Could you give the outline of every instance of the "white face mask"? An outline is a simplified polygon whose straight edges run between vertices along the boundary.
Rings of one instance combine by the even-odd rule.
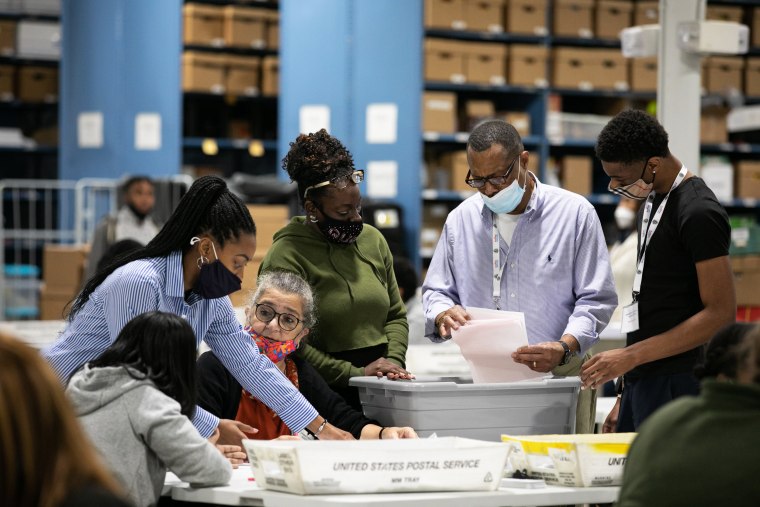
[[[632,210],[630,208],[618,206],[614,211],[614,215],[616,223],[619,229],[624,230],[632,229],[635,225],[636,213]]]

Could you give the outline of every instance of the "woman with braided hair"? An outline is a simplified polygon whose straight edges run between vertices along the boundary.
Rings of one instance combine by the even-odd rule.
[[[114,341],[125,324],[138,315],[157,310],[176,314],[187,320],[193,329],[199,346],[202,339],[249,392],[253,393],[276,412],[295,433],[305,429],[320,433],[320,439],[351,438],[348,434],[327,423],[267,358],[259,353],[236,319],[228,295],[240,289],[245,267],[254,256],[256,245],[256,228],[248,210],[219,177],[207,176],[195,181],[165,225],[153,240],[143,248],[118,258],[93,276],[73,302],[68,315],[68,324],[57,341],[43,352],[64,383],[85,363],[94,360]],[[226,420],[222,421],[199,408],[192,421],[203,437],[209,438],[218,427],[221,434],[219,444],[239,444],[244,431],[256,431],[246,425]],[[225,448],[234,460],[241,456],[236,451]]]
[[[297,137],[283,161],[283,167],[298,185],[299,196],[307,216],[294,217],[289,224],[274,235],[274,242],[262,263],[260,273],[275,269],[295,272],[307,281],[315,290],[319,322],[311,331],[309,343],[301,346],[297,353],[312,364],[332,389],[342,395],[350,405],[361,411],[356,389],[347,385],[351,377],[368,375],[387,376],[393,380],[413,377],[404,369],[408,335],[405,306],[400,297],[393,269],[393,259],[386,241],[378,230],[362,223],[360,194],[358,184],[363,178],[363,171],[356,170],[352,156],[340,141],[323,129],[318,132]]]

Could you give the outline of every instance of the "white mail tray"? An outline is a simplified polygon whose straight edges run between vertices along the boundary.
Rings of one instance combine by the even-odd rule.
[[[368,377],[354,377],[348,382],[358,388],[364,414],[386,426],[412,426],[422,438],[434,433],[438,436],[455,436],[493,441],[500,441],[502,434],[570,434],[575,432],[576,405],[580,389],[580,379],[576,377],[558,377],[519,382],[474,384],[469,380],[454,378],[422,379],[410,381],[391,381],[386,378]]]

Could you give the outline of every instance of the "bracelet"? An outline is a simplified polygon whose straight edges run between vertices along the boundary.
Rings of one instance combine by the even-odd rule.
[[[379,433],[379,439],[382,439],[382,435],[384,430],[388,428],[384,427],[382,427]]]
[[[313,435],[315,438],[319,436],[326,426],[328,422],[324,417],[322,422],[316,431]]]

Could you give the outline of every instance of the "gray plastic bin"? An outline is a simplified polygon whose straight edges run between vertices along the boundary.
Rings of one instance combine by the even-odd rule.
[[[580,379],[576,377],[561,377],[510,383],[475,384],[468,380],[455,378],[421,379],[410,381],[390,381],[385,378],[369,377],[355,377],[350,379],[350,385],[358,387],[364,414],[387,426],[412,426],[422,438],[435,433],[439,436],[457,436],[497,442],[502,434],[522,435],[535,434],[574,434],[577,401],[580,388]]]

